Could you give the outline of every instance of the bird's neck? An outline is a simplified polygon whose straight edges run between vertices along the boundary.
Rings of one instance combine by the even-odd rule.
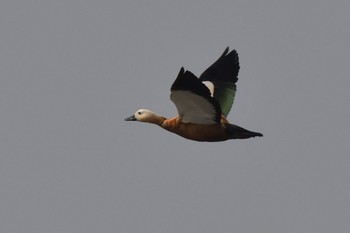
[[[155,124],[161,126],[166,119],[165,117],[154,114],[154,115],[147,120],[148,124],[149,123]]]

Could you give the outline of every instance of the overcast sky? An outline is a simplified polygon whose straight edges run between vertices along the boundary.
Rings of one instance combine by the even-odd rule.
[[[182,1],[34,0],[5,0],[0,2],[0,232],[7,233],[110,233],[224,233],[229,232],[258,233],[346,233],[350,232],[350,92],[350,26],[350,2],[346,0],[249,1],[245,0],[209,1],[192,0]],[[238,51],[241,66],[235,103],[228,120],[250,130],[263,133],[264,137],[213,143],[201,143],[187,140],[153,125],[122,121],[140,108],[147,108],[167,117],[176,116],[176,109],[169,97],[171,85],[182,66],[198,75],[220,56],[227,46]]]

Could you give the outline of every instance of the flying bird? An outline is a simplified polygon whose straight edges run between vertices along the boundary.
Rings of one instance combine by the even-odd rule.
[[[146,109],[139,109],[131,116],[125,119],[127,121],[136,121],[156,124],[164,129],[188,139],[198,141],[206,141],[210,142],[223,141],[230,139],[243,139],[264,136],[260,133],[250,131],[236,125],[230,123],[226,118],[230,111],[233,103],[236,91],[236,83],[238,79],[238,73],[240,68],[238,54],[234,49],[230,53],[228,46],[219,59],[203,72],[198,79],[193,73],[182,67],[176,79],[172,85],[170,99],[176,106],[178,112],[178,116],[171,118],[166,118]]]

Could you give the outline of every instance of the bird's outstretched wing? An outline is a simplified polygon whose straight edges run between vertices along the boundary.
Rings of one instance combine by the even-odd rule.
[[[208,68],[202,73],[199,79],[202,82],[211,82],[214,87],[213,93],[213,97],[217,100],[220,105],[222,113],[226,117],[230,111],[233,104],[236,91],[236,83],[238,79],[238,73],[240,68],[239,64],[239,60],[237,52],[233,49],[230,53],[228,46],[219,59],[215,62]],[[205,85],[209,86],[208,84]]]
[[[193,74],[189,71],[185,71],[184,68],[181,68],[180,72],[171,87],[171,93],[170,98],[175,104],[182,122],[186,123],[207,124],[213,124],[220,123],[221,111],[219,103],[212,97],[208,88]]]

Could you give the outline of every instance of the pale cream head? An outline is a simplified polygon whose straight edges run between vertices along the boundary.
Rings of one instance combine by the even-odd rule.
[[[159,116],[153,112],[149,110],[145,109],[139,109],[131,116],[125,119],[127,121],[135,121],[152,123],[157,124],[161,124],[165,118]]]
[[[159,116],[156,115],[156,114],[149,110],[145,109],[140,109],[135,112],[134,116],[137,121],[144,122],[152,122],[152,119]]]

